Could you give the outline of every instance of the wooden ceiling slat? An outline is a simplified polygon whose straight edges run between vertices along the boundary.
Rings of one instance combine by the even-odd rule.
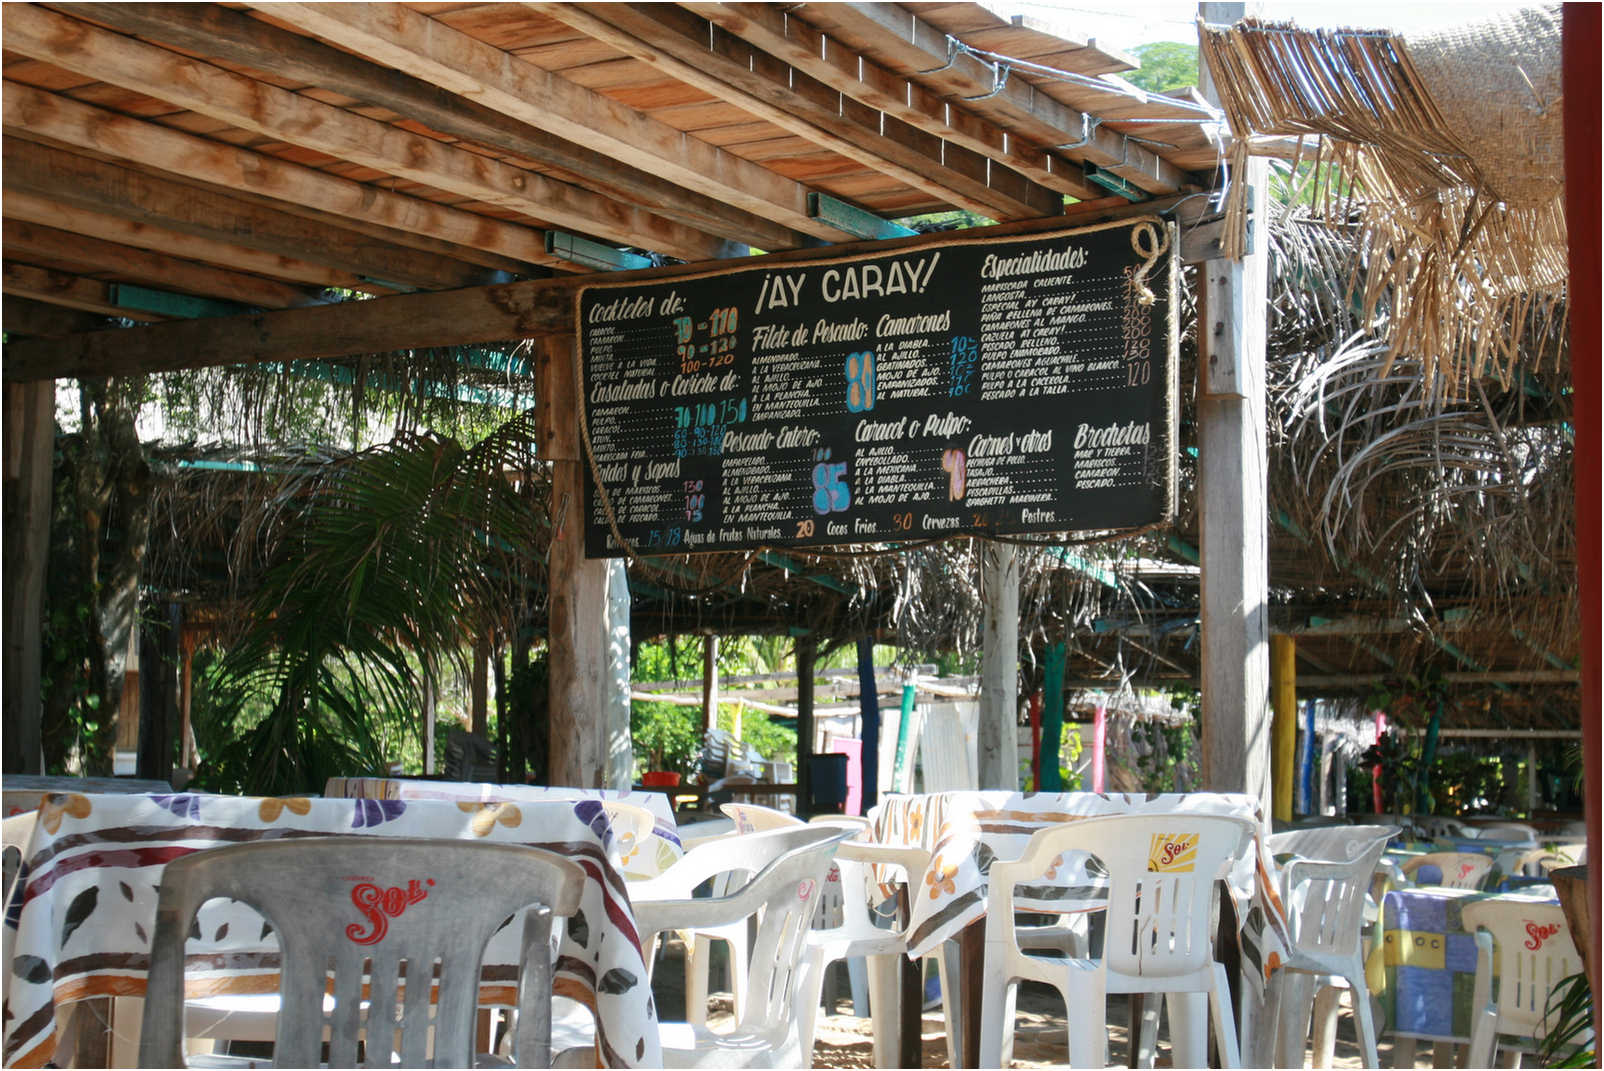
[[[0,325],[10,337],[50,338],[110,328],[114,325],[106,317],[48,304],[17,296],[6,295],[0,302]]]
[[[819,6],[816,10],[826,29],[855,28],[859,36],[881,42],[879,59],[945,94],[968,98],[990,95],[969,105],[976,111],[1049,148],[1077,141],[1084,128],[1083,115],[1023,81],[1009,79],[997,93],[992,65],[960,52],[949,59],[946,33],[893,3],[845,3]],[[1098,127],[1084,147],[1062,150],[1066,156],[1113,170],[1149,193],[1170,193],[1192,184],[1190,176],[1148,149],[1126,142],[1118,133]]]
[[[1,176],[6,194],[6,214],[54,226],[67,226],[102,239],[302,283],[363,289],[362,276],[385,278],[414,287],[445,288],[483,284],[496,278],[483,268],[375,238],[354,230],[232,197],[221,191],[188,185],[13,139],[6,139]]]
[[[326,38],[337,39],[369,56],[458,93],[465,94],[518,119],[588,145],[625,164],[653,172],[677,184],[801,232],[835,241],[849,236],[807,216],[805,189],[646,116],[466,35],[452,31],[405,7],[377,4],[284,4],[271,5],[276,16]]]
[[[101,213],[32,193],[18,192],[13,186],[8,162],[5,205],[7,218],[69,228],[76,233],[133,248],[219,265],[230,265],[265,276],[294,283],[378,293],[389,292],[364,282],[360,275],[289,256],[282,256],[218,238],[189,233],[163,226],[151,220],[134,220]],[[215,225],[217,234],[226,234],[231,217],[219,217]],[[253,240],[260,240],[260,235],[252,234]]]
[[[534,6],[673,75],[736,103],[753,114],[948,202],[995,218],[1028,218],[1057,212],[1062,198],[1043,187],[1028,183],[1017,191],[1005,191],[963,173],[951,163],[970,152],[951,146],[944,159],[911,148],[906,138],[889,137],[880,131],[902,123],[889,117],[879,125],[853,123],[845,100],[830,109],[808,95],[809,84],[821,84],[738,41],[700,18],[672,5],[547,3]]]
[[[31,5],[20,4],[8,12],[0,30],[9,48],[75,69],[267,135],[527,213],[552,224],[624,244],[637,244],[687,259],[713,259],[727,250],[726,242],[632,206],[507,166],[467,157],[459,151],[220,69]]]
[[[118,28],[151,36],[164,42],[178,42],[252,64],[274,63],[300,80],[388,110],[400,118],[393,125],[434,138],[454,137],[512,154],[512,158],[555,170],[555,176],[618,197],[627,197],[648,208],[723,237],[768,248],[790,248],[803,243],[797,234],[771,221],[671,183],[655,173],[622,165],[593,149],[566,140],[474,101],[449,94],[432,84],[250,16],[211,5],[82,4],[73,11],[88,9]],[[389,122],[391,117],[359,112]]]
[[[118,306],[111,293],[111,284],[66,272],[54,271],[8,261],[4,265],[0,286],[4,293],[83,311],[147,322],[163,321],[166,317]]]
[[[543,233],[535,229],[505,225],[311,169],[298,166],[87,106],[63,97],[8,83],[0,97],[6,128],[30,131],[70,146],[93,150],[169,173],[179,173],[224,189],[237,188],[400,231],[421,234],[458,245],[481,248],[526,264],[562,264],[545,252]]]
[[[9,217],[0,230],[8,257],[25,259],[36,254],[77,263],[92,271],[110,273],[131,282],[154,280],[163,288],[268,308],[281,308],[314,303],[317,295],[276,281],[159,254]]]
[[[898,74],[853,51],[775,5],[754,3],[686,3],[682,5],[843,93],[935,135],[983,155],[1043,185],[1078,198],[1099,196],[1103,190],[1084,179],[1079,168],[1022,139],[1009,139],[996,127]]]

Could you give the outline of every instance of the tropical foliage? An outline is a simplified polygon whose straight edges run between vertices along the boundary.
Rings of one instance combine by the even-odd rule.
[[[527,488],[513,477],[533,469],[532,426],[517,418],[471,448],[436,435],[406,436],[286,481],[280,497],[295,506],[259,588],[250,599],[247,630],[216,666],[209,686],[232,736],[218,757],[218,768],[241,771],[240,790],[263,794],[315,790],[330,773],[385,769],[386,751],[374,728],[379,721],[417,721],[425,690],[437,690],[448,662],[460,663],[476,636],[491,633],[509,618],[515,562],[537,556],[536,530],[544,521]]]

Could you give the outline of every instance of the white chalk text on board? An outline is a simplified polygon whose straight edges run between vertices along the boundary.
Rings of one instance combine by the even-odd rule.
[[[585,549],[591,557],[622,554],[606,505],[623,538],[645,554],[782,546],[905,541],[955,534],[1128,530],[1166,520],[1173,508],[1175,383],[1174,253],[1166,223],[1148,218],[1022,238],[960,238],[897,253],[736,268],[658,282],[590,285],[577,294],[587,444],[593,463]]]

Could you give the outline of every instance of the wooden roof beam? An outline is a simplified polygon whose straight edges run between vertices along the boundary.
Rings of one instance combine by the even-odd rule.
[[[8,336],[50,338],[112,328],[116,325],[106,317],[7,294],[0,301],[0,326]]]
[[[725,99],[733,105],[802,138],[948,203],[997,219],[1022,219],[1054,214],[1062,210],[1062,196],[957,145],[944,144],[895,117],[870,110],[682,8],[669,4],[631,4],[527,3],[529,7],[593,37],[688,84]]]
[[[114,28],[233,63],[238,63],[387,108],[444,134],[496,148],[562,171],[559,178],[604,194],[624,195],[654,212],[712,234],[766,249],[783,249],[809,244],[802,234],[762,216],[733,206],[725,199],[696,192],[645,169],[624,164],[592,148],[559,137],[479,101],[457,95],[427,81],[216,4],[81,3],[70,8],[72,14],[106,23]],[[263,14],[296,21],[284,5],[273,4]]]
[[[897,63],[906,67],[915,79],[947,95],[973,100],[976,112],[994,117],[1049,148],[1079,140],[1084,132],[1086,144],[1061,150],[1072,159],[1090,162],[1124,177],[1134,185],[1151,193],[1170,193],[1195,183],[1190,175],[1143,146],[1128,141],[1123,134],[1089,122],[1087,115],[1050,97],[1023,80],[1009,79],[999,87],[993,65],[961,51],[949,53],[948,36],[897,3],[831,3],[828,17],[835,26],[854,28],[858,33],[895,42],[889,48]]]
[[[279,282],[244,273],[209,266],[8,217],[0,228],[0,239],[9,258],[27,260],[34,258],[63,262],[90,272],[110,273],[186,293],[201,295],[266,308],[281,308],[319,303],[318,295]]]
[[[0,146],[0,178],[7,196],[5,213],[127,244],[283,279],[362,290],[374,288],[363,279],[382,278],[413,288],[442,289],[507,281],[507,275],[465,261],[376,238],[324,218],[315,220],[208,188],[195,186],[8,136]],[[522,274],[540,270],[520,262],[505,261]],[[61,217],[38,214],[46,204]],[[299,259],[315,252],[317,264]]]
[[[1085,179],[1082,167],[1047,152],[1028,140],[1009,136],[997,123],[956,106],[927,88],[861,55],[775,4],[755,3],[693,2],[680,4],[841,93],[941,138],[985,156],[1046,187],[1082,199],[1105,196],[1105,189]]]
[[[121,246],[213,264],[227,264],[268,278],[320,287],[335,287],[376,294],[391,292],[347,272],[219,240],[173,230],[135,219],[126,219],[81,208],[72,203],[53,201],[44,196],[11,188],[12,171],[9,157],[0,172],[5,180],[4,214],[8,219],[50,225]]]
[[[253,132],[500,207],[621,244],[639,246],[688,260],[714,259],[729,251],[728,242],[644,211],[540,175],[241,75],[27,3],[8,9],[0,31],[6,49],[152,97]]]
[[[658,175],[672,183],[794,230],[831,242],[846,240],[852,236],[808,216],[805,186],[690,135],[402,5],[385,3],[337,4],[270,3],[263,6],[264,14],[370,57],[566,139],[581,142],[626,165]],[[614,181],[611,172],[595,176],[604,182]],[[766,250],[791,246],[763,245]]]
[[[151,322],[165,320],[163,316],[134,309],[123,308],[117,304],[112,284],[67,272],[44,269],[7,260],[3,266],[0,288],[6,294],[102,315]],[[12,376],[8,369],[7,378],[26,379],[52,378],[44,374]]]
[[[452,244],[486,249],[524,263],[563,267],[563,262],[545,253],[545,231],[497,220],[387,190],[119,114],[7,80],[0,96],[0,109],[7,134],[22,132],[222,187],[244,189],[282,201],[310,206],[337,216],[378,224],[397,231],[414,230]]]

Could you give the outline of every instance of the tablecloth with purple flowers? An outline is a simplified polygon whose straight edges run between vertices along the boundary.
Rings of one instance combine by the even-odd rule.
[[[613,1067],[661,1064],[654,1005],[606,814],[597,799],[506,802],[423,800],[264,798],[199,795],[53,795],[46,797],[4,915],[5,961],[10,965],[3,1008],[5,1066],[42,1066],[53,1056],[57,1006],[84,998],[143,994],[161,870],[170,859],[226,844],[338,834],[491,840],[543,848],[574,860],[588,876],[579,912],[564,924],[557,957],[555,991],[595,1009],[600,1060]],[[201,907],[187,947],[186,991],[191,994],[276,991],[279,962],[275,935],[257,912],[233,901],[214,900]],[[482,1004],[510,1004],[515,994],[520,928],[510,925],[494,938],[486,952]]]

